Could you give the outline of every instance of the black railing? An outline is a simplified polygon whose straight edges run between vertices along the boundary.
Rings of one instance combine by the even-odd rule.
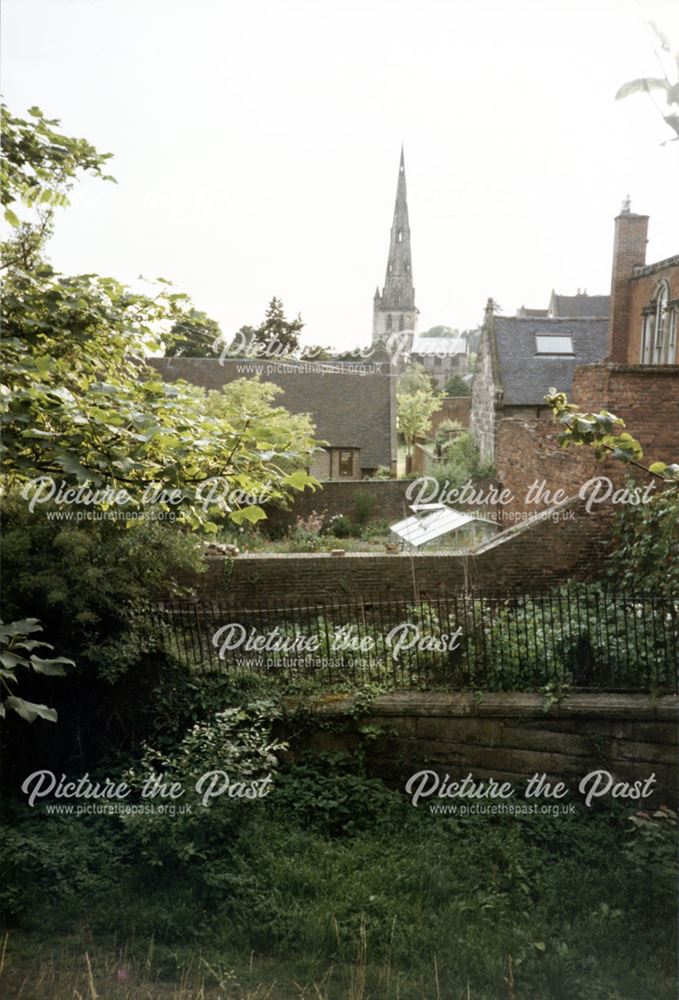
[[[310,677],[333,686],[383,680],[399,688],[434,687],[462,690],[535,690],[550,685],[611,690],[677,690],[679,665],[679,598],[607,592],[599,586],[572,585],[550,593],[492,596],[467,592],[444,594],[418,601],[366,597],[349,600],[267,601],[259,599],[236,605],[225,600],[192,602],[170,601],[153,603],[151,610],[154,626],[163,645],[194,670],[233,673],[256,673],[292,680]]]

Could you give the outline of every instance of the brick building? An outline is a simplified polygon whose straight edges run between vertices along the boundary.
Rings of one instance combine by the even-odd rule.
[[[596,323],[589,346],[599,357],[584,358],[582,347],[566,369],[555,367],[546,360],[532,359],[542,374],[530,405],[518,406],[515,369],[524,355],[526,366],[522,376],[524,382],[531,377],[525,342],[520,331],[561,322],[534,316],[509,319],[487,312],[473,386],[471,428],[485,457],[494,456],[498,479],[516,498],[514,507],[533,510],[541,508],[525,504],[529,484],[544,481],[550,496],[560,489],[570,496],[593,476],[604,475],[620,487],[633,470],[617,461],[597,462],[590,448],[563,449],[557,444],[558,429],[549,410],[540,406],[539,391],[548,380],[585,411],[607,410],[624,419],[628,430],[641,442],[645,461],[679,461],[679,356],[677,349],[679,314],[679,255],[647,265],[646,256],[648,217],[632,214],[627,202],[615,222],[615,235],[608,321],[579,321]]]
[[[608,357],[612,361],[632,365],[676,365],[679,361],[677,342],[679,338],[679,254],[652,264],[646,264],[646,248],[649,217],[632,213],[628,200],[616,220],[611,292],[611,308]]]

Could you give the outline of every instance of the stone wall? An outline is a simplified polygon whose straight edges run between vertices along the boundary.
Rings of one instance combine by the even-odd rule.
[[[642,694],[579,693],[570,695],[545,711],[542,695],[519,693],[485,694],[480,698],[465,693],[411,692],[380,696],[373,702],[366,718],[354,719],[349,714],[351,700],[327,703],[316,710],[320,719],[346,723],[314,733],[310,741],[314,749],[341,750],[356,746],[358,726],[368,724],[383,727],[389,735],[367,745],[370,770],[400,787],[409,776],[426,767],[457,780],[470,772],[479,780],[490,777],[523,785],[534,773],[546,773],[551,780],[563,780],[575,794],[579,781],[594,769],[611,771],[616,780],[637,781],[655,774],[657,793],[653,801],[675,806],[677,797],[677,763],[679,751],[679,699],[676,695],[655,698]],[[643,808],[643,804],[631,802],[631,809]]]
[[[410,599],[447,590],[474,589],[490,593],[547,590],[569,578],[588,579],[597,569],[601,552],[597,515],[588,515],[580,502],[568,502],[504,530],[493,539],[464,554],[389,554],[349,553],[341,557],[324,554],[247,554],[228,560],[221,556],[207,558],[207,572],[186,578],[184,582],[191,586],[198,597],[209,599],[225,598],[242,605],[261,600],[366,597],[386,596]]]

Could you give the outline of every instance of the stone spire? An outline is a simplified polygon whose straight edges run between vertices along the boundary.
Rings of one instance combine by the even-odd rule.
[[[418,312],[415,306],[412,276],[412,265],[404,157],[402,146],[400,159],[396,197],[385,281],[381,294],[377,289],[374,300],[373,343],[387,338],[393,333],[404,331],[415,332]]]

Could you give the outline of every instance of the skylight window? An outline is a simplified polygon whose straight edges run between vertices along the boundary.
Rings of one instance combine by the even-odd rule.
[[[536,348],[538,354],[565,355],[573,355],[572,337],[568,336],[536,335]]]

